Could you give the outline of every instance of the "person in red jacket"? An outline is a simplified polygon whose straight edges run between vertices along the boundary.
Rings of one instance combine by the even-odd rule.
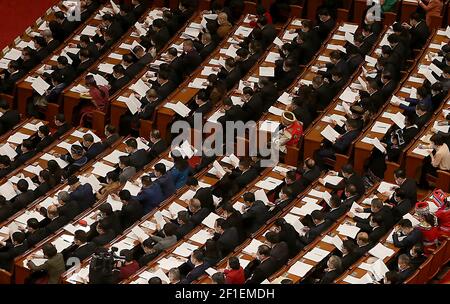
[[[420,223],[418,227],[422,233],[423,237],[424,251],[428,253],[435,249],[436,244],[440,235],[440,233],[436,216],[431,213],[427,213],[420,216]]]
[[[125,249],[120,252],[121,256],[125,256],[125,261],[120,268],[120,273],[119,277],[120,281],[124,280],[128,278],[132,275],[139,270],[140,267],[138,262],[137,261],[133,259],[132,251],[130,250]]]
[[[450,201],[447,199],[443,205],[436,211],[435,216],[437,217],[439,229],[440,231],[440,235],[446,237],[450,237]]]
[[[226,279],[226,283],[229,284],[244,284],[245,282],[244,270],[240,265],[239,259],[236,257],[231,257],[228,261],[228,265],[229,269],[225,269],[224,272]]]

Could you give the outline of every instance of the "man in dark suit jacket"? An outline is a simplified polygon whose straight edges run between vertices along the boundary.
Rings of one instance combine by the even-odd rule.
[[[335,158],[335,153],[345,154],[348,150],[353,141],[356,139],[360,132],[358,128],[358,121],[351,119],[349,119],[345,122],[346,132],[338,137],[330,146],[329,141],[327,140],[321,144],[321,148],[315,151],[314,159],[320,168],[325,168],[324,158]]]
[[[21,70],[19,65],[17,61],[10,61],[8,64],[8,68],[2,72],[4,74],[0,74],[0,93],[4,93],[9,95],[13,95],[13,90],[17,81],[24,77],[25,73],[23,70]]]
[[[0,134],[3,134],[8,131],[11,130],[19,123],[20,119],[20,115],[18,111],[13,109],[10,109],[8,102],[2,99],[1,101],[0,99],[0,113],[3,113],[0,117]]]
[[[24,253],[28,248],[28,246],[25,240],[25,233],[17,231],[13,233],[11,237],[11,241],[9,242],[0,241],[0,268],[5,270],[11,272],[14,260],[17,257]]]
[[[45,227],[47,234],[51,234],[55,232],[61,228],[69,222],[69,219],[64,216],[63,216],[58,213],[58,208],[54,205],[52,205],[47,208],[47,218],[51,220],[50,221]]]
[[[397,272],[399,279],[399,283],[402,283],[408,279],[416,270],[411,264],[411,260],[409,256],[406,254],[401,254],[398,258],[398,272]]]
[[[396,184],[399,185],[399,189],[404,193],[405,197],[406,198],[410,200],[412,203],[417,202],[417,187],[416,182],[414,179],[408,178],[406,176],[406,172],[402,169],[398,169],[394,172],[394,176]]]
[[[25,208],[29,204],[35,199],[34,192],[31,190],[29,190],[29,186],[28,182],[24,179],[20,179],[15,186],[20,193],[15,197],[12,200],[12,205],[15,211],[18,211]]]
[[[131,197],[134,199],[139,201],[142,205],[144,210],[144,214],[148,213],[155,208],[157,208],[164,198],[160,185],[152,182],[150,177],[148,175],[142,177],[141,180],[143,185],[142,189],[137,196]]]
[[[236,227],[231,227],[227,224],[225,219],[221,218],[217,218],[215,225],[215,231],[213,239],[216,241],[218,250],[221,257],[224,257],[233,251],[235,247],[239,245],[239,235],[238,231]]]
[[[237,122],[238,121],[245,121],[246,116],[247,116],[246,112],[242,109],[242,107],[238,105],[234,105],[232,99],[228,97],[224,99],[223,103],[224,115],[217,120],[218,122],[222,124],[222,126],[225,126],[226,122],[229,121]]]
[[[217,46],[217,42],[216,41],[212,39],[211,34],[207,32],[208,33],[202,33],[201,40],[201,44],[196,47],[199,52],[200,57],[204,60],[215,50]]]
[[[409,26],[406,26],[409,28],[409,32],[411,36],[411,47],[414,49],[421,49],[425,44],[430,34],[429,28],[424,20],[422,20],[421,16],[417,13],[413,13],[410,17],[410,22]]]
[[[291,84],[297,77],[299,73],[299,68],[295,61],[291,58],[286,58],[288,59],[276,61],[275,76],[276,86],[279,91],[282,91],[288,88]]]
[[[70,220],[74,219],[80,212],[78,204],[76,201],[71,199],[70,194],[66,191],[62,191],[58,192],[58,214],[59,214]]]
[[[113,229],[111,229],[110,221],[106,218],[99,221],[96,228],[98,235],[93,238],[92,241],[97,247],[103,246],[109,243],[110,242],[115,238],[116,234]]]
[[[194,223],[194,225],[198,225],[208,216],[211,211],[207,208],[202,208],[201,206],[201,202],[197,199],[192,198],[194,199],[189,200],[188,208],[191,215],[190,220],[190,222]]]
[[[137,221],[144,215],[143,206],[136,200],[132,198],[130,192],[127,190],[121,190],[119,193],[119,198],[123,205],[120,214],[121,224],[123,229],[127,228]]]
[[[189,177],[186,184],[190,186],[191,190],[195,191],[194,199],[198,199],[200,201],[201,205],[202,208],[206,208],[212,211],[216,210],[215,209],[212,191],[211,187],[205,187],[203,188],[199,186],[198,181],[197,179],[193,177]]]
[[[350,164],[345,164],[341,169],[339,176],[343,178],[337,185],[332,184],[328,183],[325,183],[323,179],[319,179],[319,182],[323,184],[327,188],[328,188],[332,189],[336,191],[345,189],[346,186],[352,184],[356,186],[357,192],[359,196],[360,196],[364,195],[365,191],[364,183],[362,177],[354,171],[353,166]]]
[[[81,49],[77,57],[72,58],[73,62],[72,61],[72,65],[75,69],[77,75],[81,74],[90,68],[90,67],[94,62],[94,60],[89,50],[87,49]]]
[[[76,176],[70,176],[68,180],[68,184],[70,185],[69,191],[71,191],[70,195],[70,199],[76,201],[80,212],[85,210],[92,206],[96,199],[91,185],[89,183],[81,184]]]
[[[166,99],[175,89],[176,88],[176,84],[171,80],[169,76],[169,72],[165,70],[160,70],[158,73],[156,86],[156,90],[158,97],[159,101],[162,101]]]
[[[322,277],[319,282],[319,284],[332,284],[339,276],[343,271],[341,258],[335,255],[333,255],[328,259],[327,264],[327,268],[326,268]]]
[[[148,151],[148,160],[149,162],[156,158],[167,149],[167,145],[166,143],[161,137],[159,130],[155,129],[151,131],[150,136],[150,141],[149,145],[150,149]]]
[[[111,147],[120,137],[120,135],[116,132],[116,128],[113,125],[109,124],[105,126],[104,134],[106,139],[103,142],[104,147],[105,149]]]
[[[177,215],[176,223],[178,227],[176,231],[177,240],[181,239],[195,228],[196,225],[192,222],[190,220],[190,216],[188,211],[184,210],[178,212],[178,217]]]
[[[244,158],[240,160],[238,168],[232,170],[230,174],[230,178],[232,181],[233,185],[234,185],[239,189],[241,189],[246,186],[258,176],[258,174],[257,170],[253,167],[251,167],[251,162],[248,158]]]
[[[269,23],[266,16],[261,16],[263,17],[258,18],[257,23],[261,30],[261,44],[263,49],[269,47],[275,38],[277,34],[277,31],[273,24]]]
[[[36,218],[32,218],[27,220],[27,224],[26,241],[28,246],[31,247],[38,243],[48,236],[47,232],[46,232],[45,228],[40,228],[40,226],[39,222]]]
[[[187,76],[191,74],[200,64],[202,60],[201,56],[199,54],[195,48],[192,40],[185,40],[183,43],[183,52],[181,56],[182,60],[182,71],[184,76]]]
[[[323,212],[318,210],[314,210],[311,214],[311,217],[313,222],[313,226],[309,228],[305,235],[300,237],[300,240],[305,246],[313,241],[332,224],[332,222],[326,219],[324,214]]]
[[[147,154],[145,150],[146,149],[138,149],[138,145],[136,139],[132,138],[130,138],[125,142],[126,146],[126,152],[129,153],[130,162],[131,166],[135,167],[137,171],[143,168],[148,161],[146,156]]]
[[[268,218],[268,207],[260,200],[256,201],[255,196],[253,192],[248,192],[243,195],[244,204],[246,205],[242,216],[244,228],[248,234],[250,234],[256,231],[265,223]]]
[[[331,16],[329,11],[325,8],[322,9],[322,10],[318,12],[319,22],[318,20],[317,30],[322,41],[324,40],[333,29],[335,25],[335,21]]]
[[[202,250],[198,249],[193,251],[190,257],[190,263],[191,263],[193,267],[186,276],[182,279],[180,283],[183,284],[188,284],[197,279],[202,275],[204,274],[206,269],[210,267],[210,265],[204,261],[204,255]],[[184,265],[180,266],[181,267]]]
[[[94,142],[94,137],[89,133],[83,135],[83,139],[82,143],[83,147],[86,151],[85,155],[89,160],[94,158],[99,155],[103,151],[105,147],[104,146],[101,142]]]
[[[314,92],[317,97],[317,101],[316,106],[315,105],[316,110],[324,110],[329,104],[335,95],[332,89],[331,85],[324,81],[324,79],[322,75],[318,75],[313,78],[312,82],[312,86],[314,90]]]
[[[126,85],[131,79],[129,75],[128,76],[125,69],[122,65],[118,64],[113,67],[113,74],[108,76],[107,78],[111,87],[110,90],[110,95],[112,95]]]
[[[372,216],[371,216],[369,221],[369,225],[370,225],[372,229],[369,233],[369,241],[375,244],[386,234],[387,230],[388,231],[383,224],[383,218],[381,214],[376,214]]]
[[[356,237],[357,248],[354,249],[354,252],[356,256],[361,257],[369,251],[375,244],[371,243],[368,234],[365,232],[359,232]]]
[[[334,194],[331,197],[329,202],[330,210],[325,214],[325,218],[331,221],[335,222],[347,212],[347,208],[345,208],[344,204],[343,206],[341,200],[338,195]]]
[[[235,86],[239,81],[241,77],[242,73],[238,64],[233,58],[227,58],[225,61],[225,66],[220,68],[220,69],[217,75],[218,79],[223,80],[225,84],[226,89],[229,90]]]
[[[402,219],[395,228],[395,232],[393,234],[393,241],[395,246],[402,249],[402,252],[407,252],[416,244],[422,241],[423,236],[421,231],[417,228],[413,228],[411,221],[407,219]]]
[[[289,248],[286,242],[282,241],[280,238],[279,233],[272,231],[268,231],[265,235],[266,240],[271,244],[271,254],[270,254],[273,259],[276,260],[280,267],[287,263],[288,260],[290,255],[289,252]]]
[[[81,230],[77,230],[74,234],[74,240],[72,245],[61,252],[63,255],[65,261],[71,258],[78,258],[80,262],[84,260],[92,255],[97,247],[94,242],[87,242],[87,235],[85,231]]]
[[[57,128],[55,132],[52,135],[55,140],[57,140],[58,139],[68,131],[70,130],[71,126],[65,120],[65,118],[63,114],[61,113],[59,113],[55,116],[54,121],[54,122]]]
[[[246,279],[247,277],[246,284],[260,284],[277,270],[279,269],[279,263],[275,259],[271,257],[271,250],[269,246],[265,245],[260,245],[257,252],[257,258],[253,261],[249,263],[245,269]]]

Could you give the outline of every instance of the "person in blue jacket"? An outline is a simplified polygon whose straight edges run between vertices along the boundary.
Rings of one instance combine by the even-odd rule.
[[[164,196],[161,189],[160,185],[151,181],[151,177],[145,174],[141,179],[143,185],[142,189],[137,195],[132,198],[139,201],[142,205],[144,210],[144,214],[150,213],[153,209],[158,207],[160,203],[164,200]]]

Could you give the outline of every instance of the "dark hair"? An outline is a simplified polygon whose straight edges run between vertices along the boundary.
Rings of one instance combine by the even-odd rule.
[[[119,192],[119,196],[121,200],[128,201],[131,199],[131,192],[130,194],[129,190],[122,190]]]
[[[156,284],[154,285],[162,284],[162,280],[158,277],[153,277],[149,279],[148,284]]]
[[[57,255],[57,250],[55,246],[51,243],[47,243],[45,244],[44,244],[42,249],[45,256],[49,257],[47,258],[51,258]]]
[[[28,189],[29,185],[27,181],[28,180],[22,179],[20,179],[17,183],[17,187],[19,191],[24,192],[26,192]]]
[[[243,197],[244,201],[249,202],[254,202],[255,200],[255,194],[252,192],[247,192],[243,194]]]
[[[412,227],[412,222],[408,219],[403,219],[399,221],[398,225],[403,228],[412,228],[413,226]]]
[[[240,268],[240,263],[238,258],[233,256],[234,257],[230,257],[228,261],[229,267],[234,270],[239,270]]]
[[[86,243],[87,241],[87,233],[85,231],[81,230],[76,230],[74,234],[74,239],[80,241],[82,243]]]
[[[163,175],[166,173],[166,166],[162,163],[157,163],[157,165],[156,163],[154,167],[155,171],[156,171]]]
[[[128,146],[134,149],[137,149],[137,143],[136,139],[132,138],[129,139],[124,143]]]

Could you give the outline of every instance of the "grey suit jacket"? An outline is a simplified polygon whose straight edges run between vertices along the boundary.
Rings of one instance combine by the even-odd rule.
[[[136,170],[135,167],[130,167],[132,166],[125,168],[121,174],[119,176],[119,180],[121,184],[124,184],[129,180],[136,174]]]

